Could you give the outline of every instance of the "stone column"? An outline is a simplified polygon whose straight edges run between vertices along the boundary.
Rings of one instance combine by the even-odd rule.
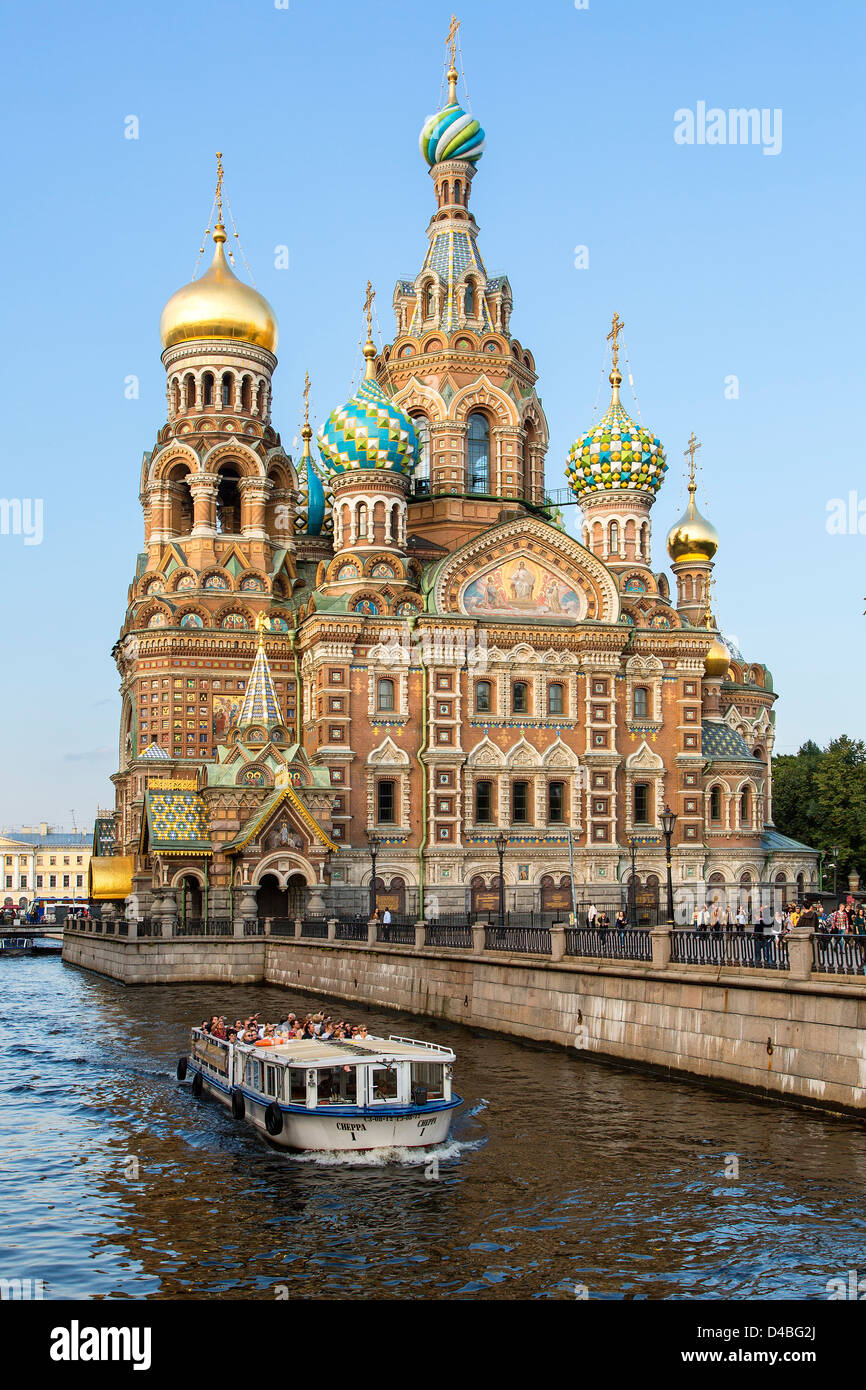
[[[790,978],[804,980],[810,978],[812,971],[812,947],[811,934],[808,930],[797,927],[792,929],[788,938],[789,972]]]
[[[473,924],[472,929],[472,948],[474,953],[479,954],[483,953],[485,948],[485,927],[482,925]]]
[[[425,944],[426,923],[422,920],[415,923],[415,940],[414,944],[416,949],[423,948]]]
[[[243,884],[240,891],[240,900],[234,922],[234,936],[243,936],[246,924],[253,925],[257,918],[257,901],[258,887],[251,884]]]
[[[338,918],[329,918],[327,924],[327,941],[336,941],[336,930],[338,922]]]
[[[173,936],[177,923],[177,894],[175,888],[166,887],[162,889],[163,899],[161,906],[161,915],[163,926],[163,936]]]
[[[241,530],[244,538],[267,540],[266,517],[266,504],[271,485],[267,480],[253,477],[240,479],[238,484],[241,496]]]
[[[194,522],[191,534],[194,537],[212,537],[216,536],[216,498],[219,479],[215,474],[199,474],[190,476],[189,485],[193,497],[194,509]]]
[[[566,940],[564,923],[555,923],[551,925],[551,959],[555,961],[559,961],[563,959],[565,955]]]
[[[671,930],[666,924],[651,929],[652,965],[654,969],[667,969],[671,960]]]
[[[369,945],[373,945],[377,944],[377,931],[378,923],[372,919],[368,922],[367,939]]]

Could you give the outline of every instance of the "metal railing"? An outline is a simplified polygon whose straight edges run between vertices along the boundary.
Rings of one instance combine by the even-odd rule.
[[[471,924],[465,918],[461,923],[453,923],[445,922],[440,918],[433,922],[426,923],[424,946],[471,949],[473,944],[473,936]]]
[[[377,923],[376,938],[378,942],[397,944],[414,945],[415,939],[415,930],[414,923],[407,921],[397,921],[392,920],[389,924]]]
[[[782,969],[789,969],[788,942],[776,935],[768,933],[758,934],[753,931],[699,930],[690,929],[671,931],[671,963]]]
[[[569,928],[565,932],[565,955],[573,956],[646,961],[652,960],[651,935],[650,930],[611,927],[606,929],[596,928]]]
[[[184,921],[178,919],[173,926],[172,936],[176,937],[199,936],[233,936],[233,925],[230,918],[188,918]]]
[[[294,937],[296,933],[296,922],[294,918],[284,917],[286,918],[276,917],[270,919],[270,934],[274,936],[289,936]]]
[[[519,926],[505,925],[501,926],[497,924],[485,926],[485,949],[542,954],[551,954],[551,933],[549,928],[533,926]]]
[[[327,939],[328,933],[328,923],[327,918],[318,918],[309,917],[301,919],[301,937],[309,939]]]
[[[247,919],[243,923],[243,935],[246,937],[257,936],[261,936],[265,934],[265,925],[264,920],[260,919],[252,920]]]
[[[866,936],[859,934],[821,933],[812,934],[812,968],[815,972],[829,974],[845,974],[866,975]]]
[[[137,921],[137,935],[141,938],[161,938],[163,934],[162,927],[162,922],[158,919],[144,918]]]
[[[368,938],[368,919],[362,915],[346,919],[338,919],[335,931],[335,939],[349,941],[361,941],[366,942]]]

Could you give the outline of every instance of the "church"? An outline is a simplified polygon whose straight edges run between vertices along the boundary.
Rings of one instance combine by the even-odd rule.
[[[446,102],[421,128],[420,152],[430,180],[430,218],[417,276],[394,286],[394,339],[382,347],[373,342],[373,288],[367,284],[363,375],[314,434],[307,404],[299,458],[286,452],[272,416],[279,327],[273,306],[235,273],[223,216],[223,170],[219,162],[208,269],[169,298],[160,321],[167,415],[143,461],[138,485],[145,530],[114,655],[122,699],[114,822],[97,827],[90,896],[135,918],[157,913],[185,921],[353,914],[377,904],[414,919],[497,907],[502,869],[508,909],[566,914],[572,900],[619,903],[629,884],[645,909],[664,903],[666,868],[661,812],[674,810],[673,889],[684,916],[706,901],[749,900],[769,885],[789,898],[817,883],[816,854],[773,828],[771,771],[776,695],[767,666],[744,658],[719,634],[712,612],[712,574],[720,537],[697,508],[694,434],[688,439],[689,502],[667,537],[670,575],[653,560],[652,511],[668,467],[662,441],[629,416],[620,398],[621,320],[612,316],[609,405],[595,425],[577,420],[565,472],[581,518],[574,539],[545,489],[548,432],[531,349],[512,334],[513,286],[486,271],[471,201],[486,138],[477,119],[460,104],[453,25]]]

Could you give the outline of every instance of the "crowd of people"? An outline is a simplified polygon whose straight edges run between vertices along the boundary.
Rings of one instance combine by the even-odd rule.
[[[366,1025],[358,1025],[345,1020],[334,1020],[330,1015],[320,1012],[307,1015],[302,1019],[290,1011],[276,1023],[266,1023],[260,1020],[258,1013],[231,1023],[223,1016],[214,1016],[200,1025],[201,1031],[218,1040],[253,1046],[260,1044],[276,1045],[292,1040],[327,1041],[355,1041],[363,1043],[369,1036]]]
[[[820,900],[807,901],[801,905],[761,906],[754,909],[744,901],[734,908],[729,903],[709,902],[693,911],[690,925],[697,932],[713,931],[742,932],[750,930],[756,934],[786,938],[795,927],[822,934],[838,936],[848,934],[866,936],[866,903],[840,902],[837,907],[825,906]],[[586,911],[586,926],[603,931],[611,928],[611,920],[607,912],[590,903]],[[612,929],[624,931],[632,927],[627,911],[622,907],[616,914]],[[677,926],[684,926],[677,912]]]

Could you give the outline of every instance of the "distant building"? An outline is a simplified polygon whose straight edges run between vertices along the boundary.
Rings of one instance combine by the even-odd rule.
[[[0,863],[2,867],[2,902],[10,899],[17,905],[35,897],[53,901],[73,898],[83,903],[87,901],[93,834],[58,830],[44,822],[35,827],[0,830]]]

